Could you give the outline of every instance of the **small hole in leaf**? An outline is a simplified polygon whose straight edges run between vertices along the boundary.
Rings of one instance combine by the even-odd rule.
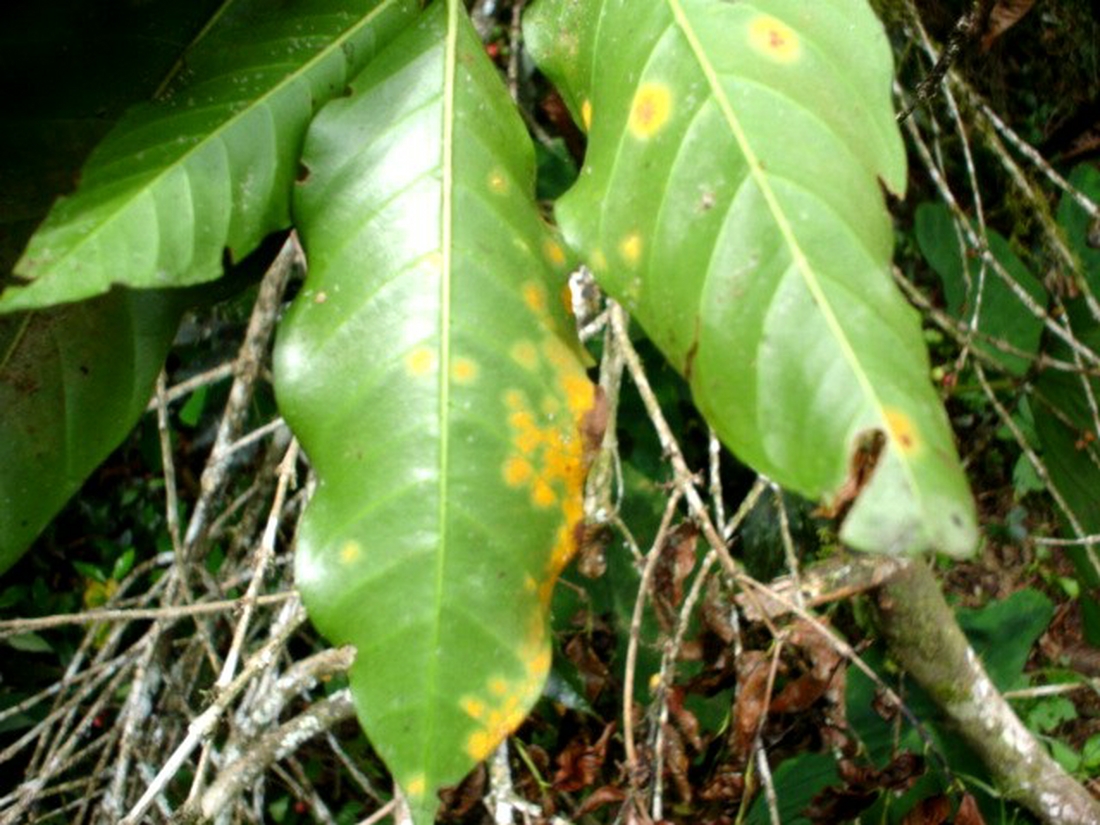
[[[311,174],[310,168],[303,162],[299,161],[296,177],[295,179],[297,183],[302,184],[307,182]]]

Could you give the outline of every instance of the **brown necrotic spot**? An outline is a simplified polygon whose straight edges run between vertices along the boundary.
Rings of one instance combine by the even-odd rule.
[[[769,15],[762,15],[755,18],[749,25],[749,43],[754,50],[779,63],[791,63],[799,58],[801,51],[801,42],[794,30],[780,20]]]
[[[911,455],[919,451],[921,444],[920,434],[915,424],[908,414],[901,410],[889,407],[886,411],[886,417],[891,437],[903,454]]]
[[[630,132],[638,139],[648,139],[658,132],[669,120],[672,109],[672,93],[664,83],[648,82],[642,84],[637,90],[632,105],[628,125]]]

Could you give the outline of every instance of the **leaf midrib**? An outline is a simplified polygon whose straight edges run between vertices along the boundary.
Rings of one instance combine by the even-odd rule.
[[[440,649],[447,546],[447,515],[449,448],[449,429],[448,422],[450,378],[450,307],[452,267],[454,159],[455,84],[457,67],[458,0],[446,0],[446,24],[442,126],[441,225],[440,330],[440,351],[438,367],[440,432],[439,441],[439,487],[437,532],[439,544],[436,556],[435,584],[432,607],[434,612],[427,680],[429,698],[438,692],[440,658],[436,653]],[[427,714],[420,763],[425,769],[430,764],[431,746],[435,739],[437,713],[433,710]]]

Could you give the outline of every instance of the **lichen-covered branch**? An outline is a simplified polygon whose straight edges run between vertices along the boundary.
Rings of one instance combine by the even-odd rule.
[[[969,646],[927,565],[912,561],[877,591],[876,604],[878,623],[894,659],[927,691],[965,742],[982,759],[1002,794],[1032,811],[1041,820],[1052,825],[1094,825],[1100,821],[1100,804],[1059,766],[1022,723],[989,678],[973,649]]]

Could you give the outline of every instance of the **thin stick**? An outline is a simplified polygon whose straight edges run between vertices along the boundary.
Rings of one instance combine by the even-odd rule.
[[[633,789],[640,775],[635,742],[633,698],[638,646],[640,642],[642,614],[652,578],[682,493],[677,487],[670,495],[656,536],[648,554],[635,600],[632,616],[624,672],[623,704],[624,746],[629,781]]]
[[[234,362],[227,362],[166,388],[163,397],[164,403],[168,405],[192,393],[199,388],[213,384],[232,377],[234,370]],[[158,408],[158,399],[155,395],[149,402],[146,408],[146,412],[155,412]]]
[[[77,614],[59,614],[45,617],[0,621],[0,638],[16,634],[78,624],[119,621],[175,619],[238,610],[245,606],[245,598],[238,599],[195,603],[184,605],[160,608],[99,609]],[[294,590],[258,596],[252,602],[258,606],[280,604],[298,596]]]
[[[210,734],[230,704],[256,674],[272,666],[276,653],[295,630],[305,622],[305,612],[299,607],[295,618],[277,635],[268,641],[246,664],[239,675],[224,689],[207,709],[188,725],[187,734],[170,756],[142,796],[119,825],[138,825],[153,800],[162,793],[167,784],[176,774],[190,755],[203,739]]]
[[[200,495],[196,503],[184,537],[184,549],[188,559],[196,553],[208,527],[210,512],[228,477],[230,448],[243,423],[278,316],[281,300],[291,273],[303,256],[293,232],[276,257],[262,281],[245,336],[235,363],[235,376],[210,456],[202,474]]]

